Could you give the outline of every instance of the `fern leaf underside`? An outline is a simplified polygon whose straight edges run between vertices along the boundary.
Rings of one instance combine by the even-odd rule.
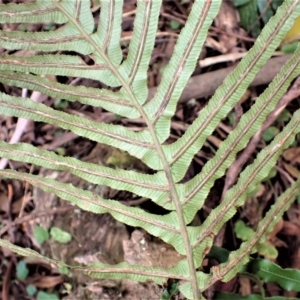
[[[268,174],[282,152],[293,143],[295,137],[300,131],[300,111],[296,112],[290,122],[241,174],[238,181],[227,193],[222,203],[213,210],[201,226],[189,225],[203,205],[214,182],[223,176],[236,157],[262,125],[269,113],[273,110],[292,82],[300,73],[300,47],[265,91],[258,98],[236,127],[222,143],[214,157],[205,164],[200,173],[186,183],[181,182],[193,158],[200,150],[206,140],[241,98],[254,77],[275,51],[300,13],[300,5],[295,1],[286,1],[265,27],[254,45],[235,70],[216,91],[214,95],[182,136],[171,145],[166,142],[170,135],[171,120],[175,113],[180,96],[193,72],[210,27],[221,5],[221,0],[195,0],[187,21],[179,36],[171,59],[163,73],[162,80],[153,99],[148,99],[147,77],[148,67],[154,47],[162,0],[138,1],[133,31],[127,56],[123,58],[121,43],[122,0],[100,1],[100,18],[96,25],[90,6],[90,1],[76,0],[47,1],[38,0],[31,4],[14,4],[0,5],[0,23],[55,23],[55,30],[38,32],[0,31],[0,45],[8,51],[0,57],[0,83],[37,91],[52,97],[102,108],[117,115],[131,119],[141,118],[146,125],[142,131],[134,131],[120,125],[100,123],[51,108],[42,103],[37,103],[31,100],[0,93],[0,111],[2,115],[24,118],[56,125],[88,139],[120,149],[140,159],[155,172],[152,176],[135,171],[119,170],[84,162],[70,157],[64,157],[28,144],[0,142],[0,156],[56,170],[65,170],[92,183],[106,185],[115,189],[124,190],[149,199],[170,212],[163,216],[154,215],[136,207],[128,207],[112,199],[104,199],[87,191],[54,180],[10,170],[0,170],[1,176],[25,181],[46,191],[54,193],[64,200],[74,203],[84,210],[100,214],[109,213],[119,221],[134,227],[140,227],[171,245],[185,258],[171,269],[133,265],[125,263],[112,266],[99,263],[87,267],[69,266],[97,278],[130,278],[137,281],[152,280],[160,284],[169,278],[181,280],[180,291],[189,299],[199,299],[199,291],[204,291],[218,280],[228,281],[236,275],[276,223],[276,217],[284,213],[295,198],[299,189],[299,180],[283,193],[261,222],[251,240],[244,242],[238,250],[230,254],[229,260],[207,274],[198,269],[213,243],[213,238],[235,213],[237,208],[245,203],[247,196]],[[42,75],[68,76],[85,78],[99,81],[108,87],[100,89],[52,82]],[[19,247],[0,239],[0,245],[25,256],[44,257],[35,251]],[[65,263],[46,258],[50,262],[60,265]],[[86,64],[87,57],[93,64]],[[9,51],[21,51],[14,54]]]

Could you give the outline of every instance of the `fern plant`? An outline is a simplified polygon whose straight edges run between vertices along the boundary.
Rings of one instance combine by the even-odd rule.
[[[200,173],[186,183],[180,183],[195,155],[220,122],[240,99],[255,76],[276,49],[300,13],[298,1],[285,1],[265,27],[254,45],[235,70],[216,91],[214,95],[182,136],[172,144],[166,143],[170,133],[170,124],[180,96],[194,69],[211,24],[219,9],[222,0],[195,0],[186,23],[180,34],[172,56],[163,74],[161,82],[154,97],[148,100],[147,71],[154,45],[162,0],[138,0],[134,28],[127,57],[123,59],[120,43],[122,15],[122,0],[100,1],[100,20],[96,26],[90,7],[90,0],[36,0],[36,3],[0,5],[0,23],[57,23],[58,30],[39,32],[0,31],[0,45],[7,50],[0,58],[0,81],[5,84],[41,92],[50,96],[99,107],[129,119],[142,118],[147,126],[142,131],[136,132],[122,126],[100,123],[53,109],[41,103],[0,93],[0,114],[7,116],[20,117],[56,125],[91,140],[118,148],[141,160],[150,168],[155,171],[153,175],[143,174],[135,171],[119,170],[84,162],[71,157],[64,157],[28,144],[0,142],[0,156],[58,170],[66,170],[92,183],[106,185],[115,189],[128,191],[151,200],[170,212],[162,216],[149,213],[139,208],[126,206],[114,200],[104,199],[90,192],[51,179],[7,169],[0,171],[1,176],[25,181],[76,205],[83,209],[97,214],[110,213],[116,220],[135,227],[140,227],[174,247],[185,258],[170,269],[127,264],[107,265],[99,262],[86,267],[68,266],[96,278],[128,278],[142,282],[148,280],[161,284],[170,278],[180,281],[179,289],[188,299],[200,299],[202,293],[219,280],[226,282],[233,278],[249,260],[250,254],[255,253],[258,245],[263,242],[268,234],[296,197],[300,184],[300,178],[284,193],[280,196],[259,224],[256,232],[235,251],[231,252],[227,261],[211,269],[209,273],[201,271],[203,259],[210,250],[215,236],[226,222],[234,216],[238,207],[244,204],[247,197],[267,175],[284,149],[293,143],[295,136],[300,130],[300,110],[296,111],[289,123],[241,174],[237,182],[226,194],[224,200],[210,214],[200,227],[190,225],[195,216],[202,206],[214,182],[223,175],[235,159],[237,153],[244,148],[293,81],[300,73],[300,47],[294,54],[270,85],[258,98],[250,110],[245,113],[236,127],[222,143],[214,157],[207,162]],[[108,87],[99,89],[55,83],[41,76],[47,74],[81,77],[100,81]],[[24,249],[2,239],[0,245],[25,256],[38,256],[58,265],[65,263],[44,257],[31,249]],[[21,56],[14,50],[31,50],[32,55]],[[83,61],[83,56],[87,56],[94,62],[90,66]]]

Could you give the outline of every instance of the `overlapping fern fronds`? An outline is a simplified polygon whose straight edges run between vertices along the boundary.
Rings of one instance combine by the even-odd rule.
[[[82,209],[96,213],[109,213],[119,221],[132,226],[144,228],[148,232],[170,244],[185,258],[171,269],[133,265],[124,263],[113,266],[97,263],[84,268],[75,267],[96,278],[130,278],[137,281],[153,280],[161,285],[167,278],[181,279],[180,291],[188,298],[198,299],[201,293],[218,280],[228,281],[247,263],[257,244],[263,241],[274,225],[275,216],[281,215],[296,196],[299,180],[283,195],[260,223],[252,239],[242,244],[239,250],[232,252],[227,262],[214,269],[208,274],[198,270],[216,235],[220,229],[235,213],[237,208],[245,202],[247,194],[254,190],[259,182],[268,175],[282,151],[292,143],[296,134],[300,131],[300,111],[296,112],[290,122],[268,147],[261,151],[254,163],[244,170],[235,186],[229,190],[222,204],[213,210],[210,215],[200,227],[194,227],[189,225],[202,206],[215,180],[223,176],[238,152],[244,148],[286,91],[290,84],[300,73],[300,47],[248,112],[244,114],[238,125],[221,145],[215,155],[194,178],[184,184],[179,183],[184,176],[193,158],[220,122],[240,99],[255,76],[271,56],[300,13],[300,6],[297,1],[286,1],[266,26],[253,47],[234,71],[217,90],[206,106],[180,139],[170,145],[165,143],[170,134],[170,126],[179,98],[193,71],[210,27],[220,7],[221,0],[195,0],[187,21],[179,37],[171,59],[164,71],[161,82],[154,97],[148,101],[147,74],[149,62],[153,51],[162,1],[156,0],[138,1],[133,33],[127,57],[123,59],[120,43],[123,4],[121,0],[100,1],[100,19],[96,25],[88,0],[38,0],[32,4],[17,4],[0,5],[0,23],[56,23],[57,30],[38,32],[0,31],[0,46],[7,49],[6,54],[0,56],[0,81],[5,84],[41,92],[49,96],[101,107],[115,114],[131,119],[142,117],[147,126],[142,131],[136,132],[123,126],[100,123],[53,109],[41,103],[0,93],[0,111],[2,115],[26,118],[55,125],[94,141],[121,149],[138,158],[156,172],[152,175],[142,174],[136,171],[117,170],[84,162],[70,157],[66,157],[26,144],[10,144],[0,141],[0,156],[58,170],[66,170],[92,183],[106,185],[115,189],[125,190],[150,199],[170,212],[162,217],[148,213],[139,208],[126,206],[114,200],[107,200],[79,188],[50,179],[6,169],[0,171],[1,176],[26,181],[77,205]],[[100,81],[109,87],[100,89],[60,84],[41,76],[46,74],[79,77]],[[26,256],[43,256],[29,249],[23,249],[0,239],[0,245]],[[15,50],[30,50],[33,55],[21,56],[13,54]],[[88,57],[93,63],[88,65],[82,57]],[[58,264],[64,263],[47,259]]]

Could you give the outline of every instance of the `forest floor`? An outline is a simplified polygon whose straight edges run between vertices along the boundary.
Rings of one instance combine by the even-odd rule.
[[[174,249],[140,229],[126,226],[116,221],[109,215],[97,215],[83,211],[23,182],[12,180],[0,180],[0,237],[21,246],[31,248],[41,253],[72,264],[87,264],[98,260],[112,264],[124,261],[169,267],[175,265],[181,258]],[[41,299],[129,299],[158,299],[164,288],[152,283],[139,284],[128,280],[97,280],[63,270],[57,270],[39,260],[21,257],[5,249],[0,249],[0,285],[2,289],[1,300],[36,299],[39,290]],[[216,89],[254,43],[256,39],[241,27],[237,10],[224,1],[219,14],[210,31],[192,78],[183,93],[172,123],[170,142],[177,140],[194,120]],[[143,163],[116,149],[95,143],[52,125],[29,121],[22,129],[19,141],[29,143],[41,148],[102,165],[147,173],[152,172]],[[288,92],[280,101],[275,111],[268,117],[262,129],[250,142],[223,178],[217,180],[200,212],[194,222],[199,225],[218,204],[222,196],[235,181],[243,168],[252,161],[258,151],[266,146],[290,119],[293,113],[300,105],[298,81],[293,86],[297,93]],[[184,179],[188,180],[201,171],[204,164],[214,155],[220,144],[237,124],[242,114],[248,110],[290,56],[278,52],[260,72],[241,100],[218,126],[194,159]],[[262,183],[239,211],[234,221],[243,220],[254,229],[276,197],[284,191],[294,179],[299,177],[300,147],[296,145],[286,150],[268,179]],[[160,82],[162,71],[170,59],[179,34],[187,19],[191,6],[191,1],[170,0],[163,3],[156,42],[148,73],[148,85],[152,96]],[[296,201],[268,237],[270,248],[278,251],[277,257],[265,256],[283,267],[300,269],[300,214],[299,205]],[[113,198],[127,205],[141,207],[151,213],[164,214],[164,210],[145,199],[134,196],[127,192],[120,192],[107,187],[91,185],[66,172],[58,172],[32,166],[21,162],[9,161],[8,166],[13,169],[46,176],[90,190],[107,198]],[[69,113],[86,117],[95,121],[126,126],[137,131],[145,126],[143,119],[133,120],[119,117],[102,109],[42,96],[44,104]],[[122,41],[125,56],[132,35],[135,7],[135,1],[127,0],[124,5]],[[234,279],[230,284],[220,284],[216,289],[245,295],[257,292],[259,288],[245,276]],[[241,242],[236,236],[233,221],[216,237],[216,244],[230,250],[236,249]],[[0,140],[9,141],[16,130],[17,118],[0,116]],[[69,243],[62,243],[47,237],[41,246],[37,241],[37,235],[43,235],[52,228],[58,228],[73,237]],[[62,83],[101,88],[101,83],[82,78],[60,77],[51,79]],[[284,291],[276,284],[269,283],[264,285],[268,296],[296,296],[298,294]],[[22,90],[0,84],[1,92],[20,97]],[[30,31],[43,31],[44,24],[31,25]],[[96,20],[99,16],[100,8],[94,3],[93,12]],[[17,30],[17,24],[6,24],[12,30]],[[177,293],[172,299],[184,299]]]

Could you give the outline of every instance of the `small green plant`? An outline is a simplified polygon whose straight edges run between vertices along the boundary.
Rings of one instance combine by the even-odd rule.
[[[24,260],[20,260],[22,261],[19,261],[16,267],[17,278],[20,280],[23,280],[27,278],[29,271],[27,267],[26,262]]]
[[[237,237],[244,241],[247,241],[254,234],[254,230],[250,227],[249,227],[241,220],[240,220],[235,223],[234,227],[234,231],[235,231]],[[257,247],[257,253],[265,258],[273,260],[277,258],[278,254],[278,253],[275,247],[271,245],[268,241],[264,241],[266,242],[260,243]]]
[[[70,242],[72,238],[70,234],[68,232],[64,231],[57,227],[52,227],[50,231],[50,236],[56,241],[60,243],[66,243]]]
[[[258,1],[248,0],[233,0],[233,3],[238,10],[240,15],[242,26],[246,29],[244,30],[250,31],[252,35],[256,37],[260,34],[261,30],[260,22],[267,24],[270,18],[274,15],[276,10],[283,2],[283,0],[262,0]]]
[[[52,293],[49,293],[41,291],[40,290],[37,294],[37,300],[59,300],[59,298],[57,297],[58,296]]]
[[[35,286],[31,284],[28,284],[26,287],[27,294],[30,296],[34,296],[37,292],[37,299],[44,300],[48,299],[51,300],[58,300],[58,297],[54,294],[49,293],[41,291],[36,292],[38,291],[37,290]],[[16,268],[16,275],[18,280],[23,281],[27,279],[29,272],[29,270],[25,261],[23,260],[21,260],[17,263]]]
[[[169,279],[179,282],[179,290],[187,299],[200,299],[205,291],[219,281],[228,282],[252,262],[250,255],[256,252],[276,223],[299,194],[300,178],[278,198],[257,227],[236,251],[228,252],[213,247],[214,238],[226,222],[231,219],[262,180],[266,178],[284,149],[288,148],[300,131],[300,110],[296,111],[288,123],[257,156],[255,160],[241,173],[237,182],[226,194],[222,202],[213,209],[205,221],[199,226],[192,226],[193,219],[202,206],[216,180],[222,177],[235,159],[238,152],[245,148],[250,139],[261,127],[268,114],[273,110],[292,82],[300,73],[300,51],[299,47],[269,86],[259,97],[220,146],[214,157],[207,162],[199,174],[187,182],[181,182],[193,159],[222,119],[226,117],[241,97],[258,72],[278,47],[300,13],[298,1],[286,1],[265,26],[255,44],[233,72],[222,84],[183,135],[173,143],[168,143],[171,121],[181,94],[193,72],[209,29],[220,7],[221,0],[195,0],[187,21],[179,36],[172,56],[162,75],[161,82],[154,96],[148,100],[147,71],[154,45],[162,1],[156,0],[138,0],[132,38],[128,50],[128,55],[123,57],[121,45],[122,0],[100,1],[100,18],[96,24],[88,0],[39,0],[34,3],[0,5],[0,23],[56,23],[56,30],[37,32],[0,30],[0,46],[7,50],[0,57],[0,81],[4,84],[40,92],[57,99],[62,99],[102,108],[122,117],[132,119],[141,118],[147,126],[141,131],[134,131],[123,126],[101,123],[54,109],[31,100],[0,93],[0,114],[52,124],[91,140],[117,148],[139,159],[153,171],[152,175],[100,166],[57,154],[28,144],[0,142],[0,156],[51,169],[65,170],[94,184],[106,185],[115,189],[128,191],[151,200],[169,212],[164,215],[155,215],[136,207],[128,207],[112,199],[104,199],[90,192],[48,178],[7,169],[0,171],[2,177],[25,181],[76,205],[82,209],[97,214],[109,213],[117,220],[133,227],[140,227],[174,247],[184,258],[170,269],[125,263],[110,265],[99,262],[85,267],[67,265],[63,262],[48,258],[30,249],[24,249],[2,239],[0,245],[22,255],[42,258],[59,266],[83,272],[95,278],[131,279],[142,282],[150,279],[161,285]],[[100,81],[108,88],[99,89],[68,85],[52,81],[40,75],[70,76],[86,78]],[[214,254],[221,263],[207,271],[201,270],[205,256]],[[283,283],[284,288],[300,289],[296,286]],[[267,279],[281,280],[272,273]],[[27,55],[14,52],[18,50],[28,51]],[[293,274],[294,278],[299,281],[299,274]],[[256,270],[263,267],[256,262]],[[285,279],[291,275],[284,273]],[[174,292],[173,287],[168,297]]]
[[[45,241],[49,239],[49,235],[48,231],[41,226],[35,226],[34,229],[34,237],[39,244],[42,245]]]

